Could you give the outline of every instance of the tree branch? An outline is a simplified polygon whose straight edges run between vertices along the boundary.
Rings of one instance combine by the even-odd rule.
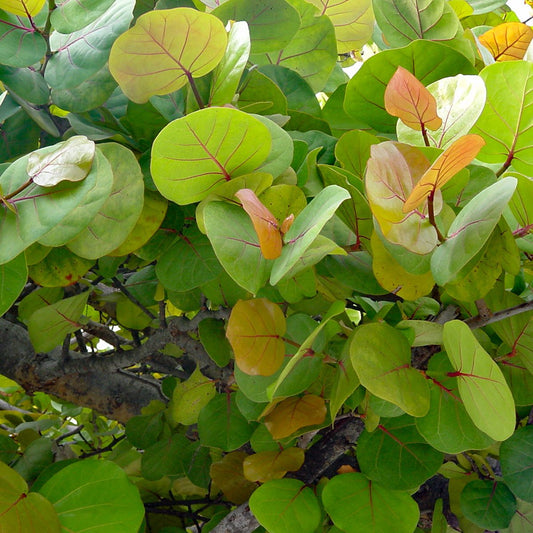
[[[487,315],[484,313],[468,319],[464,322],[472,329],[476,329],[505,319],[526,312],[533,310],[533,300],[528,302],[525,302],[514,307],[509,308]]]

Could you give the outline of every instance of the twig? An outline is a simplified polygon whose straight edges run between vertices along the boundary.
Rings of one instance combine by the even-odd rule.
[[[111,443],[104,447],[92,450],[91,452],[85,452],[80,454],[79,458],[82,459],[103,453],[113,450],[114,446],[127,437],[125,434],[118,437],[113,436],[113,440]],[[81,437],[81,432],[80,435]]]
[[[128,299],[138,307],[149,317],[153,320],[157,320],[157,317],[141,303],[138,299],[134,297],[126,287],[115,277],[112,278],[113,285],[119,289]]]
[[[494,313],[489,316],[478,315],[465,320],[465,323],[472,329],[476,329],[511,317],[519,314],[533,310],[533,301],[529,301],[510,308],[505,309]]]
[[[83,330],[87,333],[91,334],[100,339],[117,348],[124,345],[133,345],[132,341],[124,338],[120,336],[115,332],[109,328],[100,323],[90,320],[83,326]]]

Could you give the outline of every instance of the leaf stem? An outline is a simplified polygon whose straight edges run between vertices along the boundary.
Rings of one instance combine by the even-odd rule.
[[[421,131],[425,145],[428,147],[430,146],[429,137],[428,139],[427,131],[424,124],[422,122],[421,124]]]
[[[4,196],[3,195],[3,200],[8,201],[21,192],[33,183],[33,179],[31,178],[30,177],[28,181],[27,181],[19,187],[14,191]]]
[[[205,106],[203,102],[202,98],[195,83],[191,73],[187,71],[186,75],[188,79],[191,89],[194,95],[198,105],[200,109],[203,109]]]
[[[428,213],[429,221],[436,231],[438,239],[441,243],[445,241],[444,237],[441,233],[438,227],[435,219],[434,208],[434,195],[435,189],[428,195]]]
[[[512,161],[514,157],[514,152],[510,151],[508,155],[506,160],[500,169],[496,172],[496,176],[499,177],[511,166]]]

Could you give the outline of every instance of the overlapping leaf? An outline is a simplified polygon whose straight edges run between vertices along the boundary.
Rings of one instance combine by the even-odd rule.
[[[141,16],[133,27],[119,37],[113,45],[109,59],[109,69],[125,94],[134,102],[145,103],[151,96],[168,94],[179,89],[188,83],[189,79],[203,76],[214,69],[223,57],[227,42],[227,34],[221,21],[212,15],[189,8],[174,8],[176,9],[151,11]],[[194,33],[194,40],[188,37]]]
[[[263,483],[272,479],[278,479],[283,477],[289,471],[297,471],[302,465],[304,461],[304,453],[303,449],[296,447],[293,447],[282,450],[276,451],[265,451],[249,456],[244,460],[243,465],[244,474],[246,478],[252,481]]]
[[[267,376],[276,372],[281,365],[285,354],[285,347],[283,338],[286,328],[285,318],[280,308],[275,304],[264,298],[240,301],[233,307],[229,320],[226,334],[232,346],[237,364],[241,370],[249,374]]]
[[[15,15],[26,17],[33,17],[38,14],[45,4],[46,0],[0,0],[0,9],[4,10]]]
[[[480,43],[488,49],[496,61],[508,61],[519,60],[523,58],[533,37],[533,30],[526,24],[519,22],[507,22],[494,27],[479,36]]]
[[[210,108],[198,111],[172,122],[161,131],[155,140],[152,147],[151,172],[156,185],[163,196],[179,204],[186,204],[199,201],[207,197],[213,191],[215,186],[231,179],[254,171],[267,159],[271,148],[271,136],[267,127],[254,117],[235,109],[225,108]]]
[[[458,378],[458,387],[461,398],[467,411],[475,425],[493,439],[503,441],[511,436],[515,427],[515,404],[510,390],[501,371],[498,366],[481,346],[467,325],[460,321],[454,320],[444,325],[443,338],[444,347],[455,370],[447,375]]]
[[[91,23],[102,15],[112,4],[114,0],[67,0],[57,5],[50,15],[52,26],[56,31],[66,34],[79,30]]]
[[[44,287],[59,287],[71,285],[79,280],[82,276],[86,274],[90,267],[94,264],[94,260],[87,260],[76,255],[64,247],[58,247],[52,249],[45,258],[36,264],[29,267],[29,274],[34,282]]]
[[[24,254],[22,253],[10,261],[0,265],[0,316],[2,316],[12,305],[22,291],[27,281],[28,271]]]

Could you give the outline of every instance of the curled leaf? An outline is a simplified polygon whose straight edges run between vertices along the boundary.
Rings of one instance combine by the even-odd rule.
[[[523,58],[533,37],[533,30],[526,24],[519,22],[510,22],[501,24],[490,29],[479,37],[480,43],[488,49],[496,61],[504,61],[519,60]]]
[[[463,136],[453,143],[444,151],[424,174],[411,192],[404,204],[402,210],[404,213],[408,213],[416,208],[431,195],[440,188],[470,163],[476,156],[485,144],[485,142],[481,136],[473,134]]]
[[[275,259],[281,255],[282,245],[282,240],[280,228],[278,222],[267,207],[263,204],[251,189],[241,189],[234,194],[242,203],[243,208],[250,217],[259,240],[261,251],[265,259]]]
[[[436,130],[441,126],[442,120],[437,114],[437,104],[435,98],[421,82],[416,77],[403,67],[399,66],[387,85],[384,96],[385,108],[388,113],[399,118],[405,125],[415,130],[420,131],[424,129]]]
[[[75,182],[83,180],[90,172],[95,154],[95,143],[82,135],[70,137],[67,141],[59,144],[57,149],[51,152],[44,154],[37,152],[31,153],[28,158],[27,168],[27,172],[35,184],[45,187],[51,187],[56,185],[62,181],[70,181]]]

